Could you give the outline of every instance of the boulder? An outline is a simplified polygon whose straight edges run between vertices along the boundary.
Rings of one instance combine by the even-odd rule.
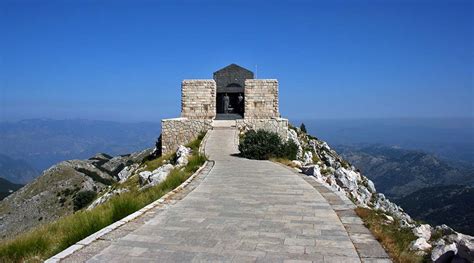
[[[457,253],[458,252],[457,247],[455,243],[451,243],[453,244],[445,245],[441,245],[434,247],[431,253],[431,259],[433,262],[437,262],[441,263],[442,262],[451,262],[451,260]]]
[[[294,160],[290,163],[292,163],[292,165],[298,168],[302,168],[303,165],[301,161],[295,160]]]
[[[152,174],[152,172],[148,171],[143,171],[139,173],[139,181],[141,185],[144,185],[149,183],[148,178],[149,180],[149,178]]]
[[[132,164],[131,166],[127,166],[118,173],[119,182],[122,183],[126,181],[133,173],[138,167],[140,165],[136,164]]]
[[[426,240],[430,240],[431,234],[431,226],[428,224],[422,224],[419,226],[412,229],[414,230],[412,230],[415,235],[416,236],[420,238],[424,238]]]
[[[308,151],[307,151],[305,152],[304,153],[303,160],[303,164],[306,165],[313,163],[313,156],[312,152]]]
[[[176,153],[177,158],[176,162],[177,166],[182,167],[187,165],[188,163],[188,158],[191,152],[191,149],[182,145],[180,145],[177,150]]]
[[[416,251],[425,251],[431,248],[432,246],[427,242],[428,241],[424,238],[421,237],[417,239],[410,244],[410,249]]]
[[[170,164],[164,164],[151,172],[147,171],[144,171],[139,173],[139,180],[141,185],[148,185],[148,187],[156,185],[165,180],[168,175],[173,168],[174,170],[174,166]]]
[[[367,186],[368,190],[372,193],[376,193],[376,189],[374,183],[369,179],[367,179]]]

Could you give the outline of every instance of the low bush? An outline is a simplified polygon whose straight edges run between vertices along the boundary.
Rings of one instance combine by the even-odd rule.
[[[97,193],[93,191],[88,190],[86,191],[81,191],[77,193],[76,194],[73,199],[74,209],[76,211],[81,209],[93,201],[97,195]]]
[[[240,155],[245,158],[261,160],[267,160],[271,158],[284,158],[292,160],[296,158],[298,148],[296,144],[292,141],[285,142],[281,139],[277,133],[265,131],[266,130],[249,130],[241,140],[239,147]]]

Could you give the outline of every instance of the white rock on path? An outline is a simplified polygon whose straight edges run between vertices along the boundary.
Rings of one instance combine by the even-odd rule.
[[[164,165],[159,167],[153,171],[152,172],[146,171],[140,172],[139,177],[141,185],[147,185],[152,186],[156,185],[165,180],[168,175],[173,168],[174,170],[174,166],[170,164],[166,164]]]

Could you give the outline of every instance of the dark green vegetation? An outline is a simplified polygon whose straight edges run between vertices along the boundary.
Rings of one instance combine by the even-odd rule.
[[[306,127],[304,123],[301,123],[300,128],[301,132],[302,132],[306,134],[307,132]]]
[[[95,191],[81,191],[76,193],[73,199],[74,210],[76,211],[81,209],[88,205],[90,203],[96,198],[97,194]]]
[[[262,130],[249,130],[244,136],[241,140],[239,145],[239,149],[241,156],[249,159],[266,160],[272,158],[285,158],[291,160],[296,159],[297,150],[298,150],[297,146],[294,142],[290,140],[285,142],[279,137],[277,133],[270,132]]]
[[[396,220],[392,222],[388,221],[386,216],[381,212],[359,207],[355,209],[357,214],[363,221],[366,227],[370,229],[370,230],[387,251],[394,262],[406,263],[425,262],[426,260],[422,257],[417,255],[409,249],[410,243],[417,238],[416,237],[409,228],[400,228],[399,224]]]
[[[24,185],[19,184],[15,184],[5,179],[1,178],[0,179],[0,200],[4,199],[7,196],[13,191],[15,191],[21,188]]]
[[[440,186],[424,188],[395,201],[398,204],[404,208],[413,218],[425,221],[436,225],[447,224],[455,230],[465,234],[474,235],[474,187],[458,185],[447,185],[445,186]]]
[[[70,215],[63,217],[56,221],[39,226],[28,232],[18,235],[11,239],[4,242],[0,245],[0,262],[40,262],[72,245],[91,234],[117,221],[151,203],[178,186],[187,179],[205,162],[206,158],[197,151],[193,151],[187,166],[180,169],[177,168],[173,169],[165,180],[156,186],[140,191],[138,185],[138,175],[133,175],[128,181],[123,184],[114,184],[112,188],[122,188],[127,187],[130,191],[114,197],[107,202],[91,210],[80,210]],[[90,196],[87,194],[81,194],[81,205],[89,202]],[[199,147],[200,139],[189,144],[195,149]],[[155,164],[161,161],[149,160],[141,165],[145,166],[149,163]],[[163,157],[158,157],[163,161]]]

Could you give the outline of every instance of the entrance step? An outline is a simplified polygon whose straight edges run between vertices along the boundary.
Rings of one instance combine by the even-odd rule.
[[[213,120],[212,125],[213,129],[226,128],[236,128],[236,121],[234,120]]]

